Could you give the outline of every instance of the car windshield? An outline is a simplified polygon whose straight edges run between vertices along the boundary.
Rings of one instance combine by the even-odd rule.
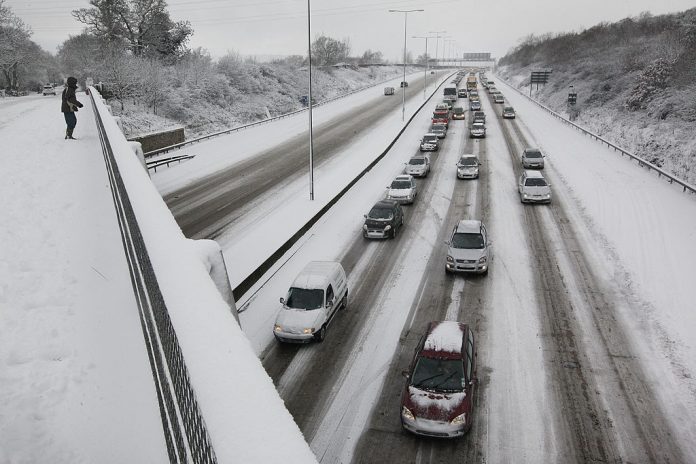
[[[389,220],[393,219],[393,212],[390,208],[377,207],[373,207],[368,214],[368,217],[372,219],[378,219]]]
[[[443,359],[423,357],[419,357],[415,366],[412,378],[411,385],[418,388],[435,391],[462,391],[464,388],[464,372],[462,360]]]
[[[476,166],[478,163],[476,159],[477,158],[469,157],[464,157],[460,159],[459,164],[463,166]]]
[[[540,152],[536,151],[529,151],[525,152],[525,157],[530,158],[541,158],[542,156]]]
[[[285,304],[290,308],[297,309],[313,310],[322,307],[324,294],[323,290],[317,289],[305,289],[292,287],[289,291],[287,300]]]
[[[424,165],[425,163],[425,159],[423,158],[413,158],[409,160],[409,165]]]
[[[514,110],[513,108],[509,107],[505,107],[504,110],[506,112],[513,112]]]
[[[544,178],[527,178],[525,182],[525,186],[530,186],[539,187],[546,186],[547,184]]]
[[[427,135],[423,137],[423,141],[428,142],[433,142],[438,140],[436,135]]]
[[[463,113],[464,112],[463,108],[459,107],[455,107],[453,110],[453,112],[459,114],[459,113]]]
[[[434,132],[443,131],[445,130],[445,126],[443,125],[433,125],[431,129]]]
[[[482,234],[478,233],[455,233],[452,238],[451,244],[453,248],[467,249],[484,249],[484,240]]]
[[[482,129],[484,128],[484,124],[480,122],[475,122],[472,126],[473,129]]]
[[[390,188],[393,189],[410,189],[411,187],[411,182],[407,180],[394,180],[391,184]]]

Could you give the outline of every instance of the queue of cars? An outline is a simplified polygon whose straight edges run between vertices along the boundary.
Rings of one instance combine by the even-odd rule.
[[[417,346],[407,370],[401,372],[406,379],[400,401],[400,418],[403,429],[418,435],[433,437],[460,437],[471,428],[474,410],[473,396],[478,382],[476,374],[476,349],[474,335],[469,324],[452,321],[432,321],[427,327]],[[279,298],[282,306],[274,324],[274,335],[277,340],[285,342],[323,341],[328,327],[340,309],[347,306],[348,291],[346,274],[339,262],[314,262],[308,264],[293,282],[285,298]],[[434,109],[431,130],[420,139],[420,153],[411,157],[404,167],[404,174],[396,176],[387,188],[385,198],[376,202],[365,216],[361,234],[366,239],[395,239],[405,223],[402,205],[415,203],[418,193],[417,177],[427,177],[431,169],[430,155],[422,152],[438,151],[447,134],[450,119],[464,119],[464,110],[457,105],[450,115],[449,106],[444,101]],[[455,225],[446,241],[445,273],[472,273],[486,275],[490,268],[492,243],[484,222],[473,219],[462,219]],[[517,183],[521,202],[551,202],[550,186],[543,175],[544,155],[538,148],[526,148],[521,155],[523,172]],[[485,137],[486,115],[481,109],[477,91],[471,89],[464,94],[470,101],[470,137]],[[462,154],[456,165],[457,179],[478,179],[481,162],[475,154]],[[500,114],[504,118],[515,118],[514,108],[505,106]],[[449,90],[447,96],[454,103],[460,96],[460,88],[455,91]],[[492,82],[480,76],[492,93]],[[478,109],[473,109],[472,103],[478,103]]]

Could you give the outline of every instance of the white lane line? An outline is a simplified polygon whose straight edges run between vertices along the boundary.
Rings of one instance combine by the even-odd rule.
[[[466,280],[463,278],[459,278],[455,276],[455,280],[450,297],[450,302],[446,311],[445,320],[450,321],[457,321],[459,317],[460,311],[460,306],[463,292],[465,288],[466,284]]]

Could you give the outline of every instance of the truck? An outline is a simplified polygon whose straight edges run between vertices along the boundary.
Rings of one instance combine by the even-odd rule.
[[[467,77],[466,86],[467,90],[476,90],[477,88],[477,84],[476,77],[474,76],[469,76]]]

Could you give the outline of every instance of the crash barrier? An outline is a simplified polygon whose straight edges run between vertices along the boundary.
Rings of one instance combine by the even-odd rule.
[[[670,184],[675,183],[682,186],[683,192],[696,193],[696,187],[691,185],[683,180],[673,176],[655,165],[632,153],[627,151],[611,142],[571,121],[534,99],[525,94],[509,82],[496,75],[497,79],[503,82],[509,87],[555,117],[576,129],[585,135],[589,136],[613,149],[616,153],[618,151],[622,156],[625,155],[636,161],[640,167],[645,167],[658,173],[658,177],[663,177],[667,178]]]
[[[178,163],[195,157],[195,155],[179,155],[175,156],[166,158],[162,158],[152,161],[145,162],[148,170],[152,169],[155,172],[157,172],[157,168],[163,166],[169,167],[170,164],[174,163]]]
[[[221,131],[199,137],[163,148],[145,153],[146,158],[170,151],[171,150],[178,149],[190,144],[203,141],[218,136],[227,134],[274,121],[289,117],[302,112],[307,111],[307,107],[299,110],[294,111],[277,116]],[[390,78],[364,87],[362,87],[329,99],[323,100],[312,105],[313,108],[344,98],[367,89],[381,85],[396,78],[395,76]],[[409,74],[419,74],[420,72]]]
[[[125,186],[95,98],[102,98],[91,88],[90,96],[108,175],[125,253],[139,311],[139,315],[154,381],[168,454],[171,463],[217,463],[216,457],[190,382],[187,368],[165,303]]]
[[[248,291],[306,232],[333,206],[366,174],[380,161],[385,157],[415,117],[448,80],[451,77],[457,73],[452,73],[440,83],[430,96],[425,100],[405,123],[402,128],[388,145],[385,150],[378,155],[375,159],[330,200],[292,236],[256,269],[238,285],[233,289],[233,295],[236,302]],[[246,307],[245,303],[238,304],[239,312],[243,312]]]

